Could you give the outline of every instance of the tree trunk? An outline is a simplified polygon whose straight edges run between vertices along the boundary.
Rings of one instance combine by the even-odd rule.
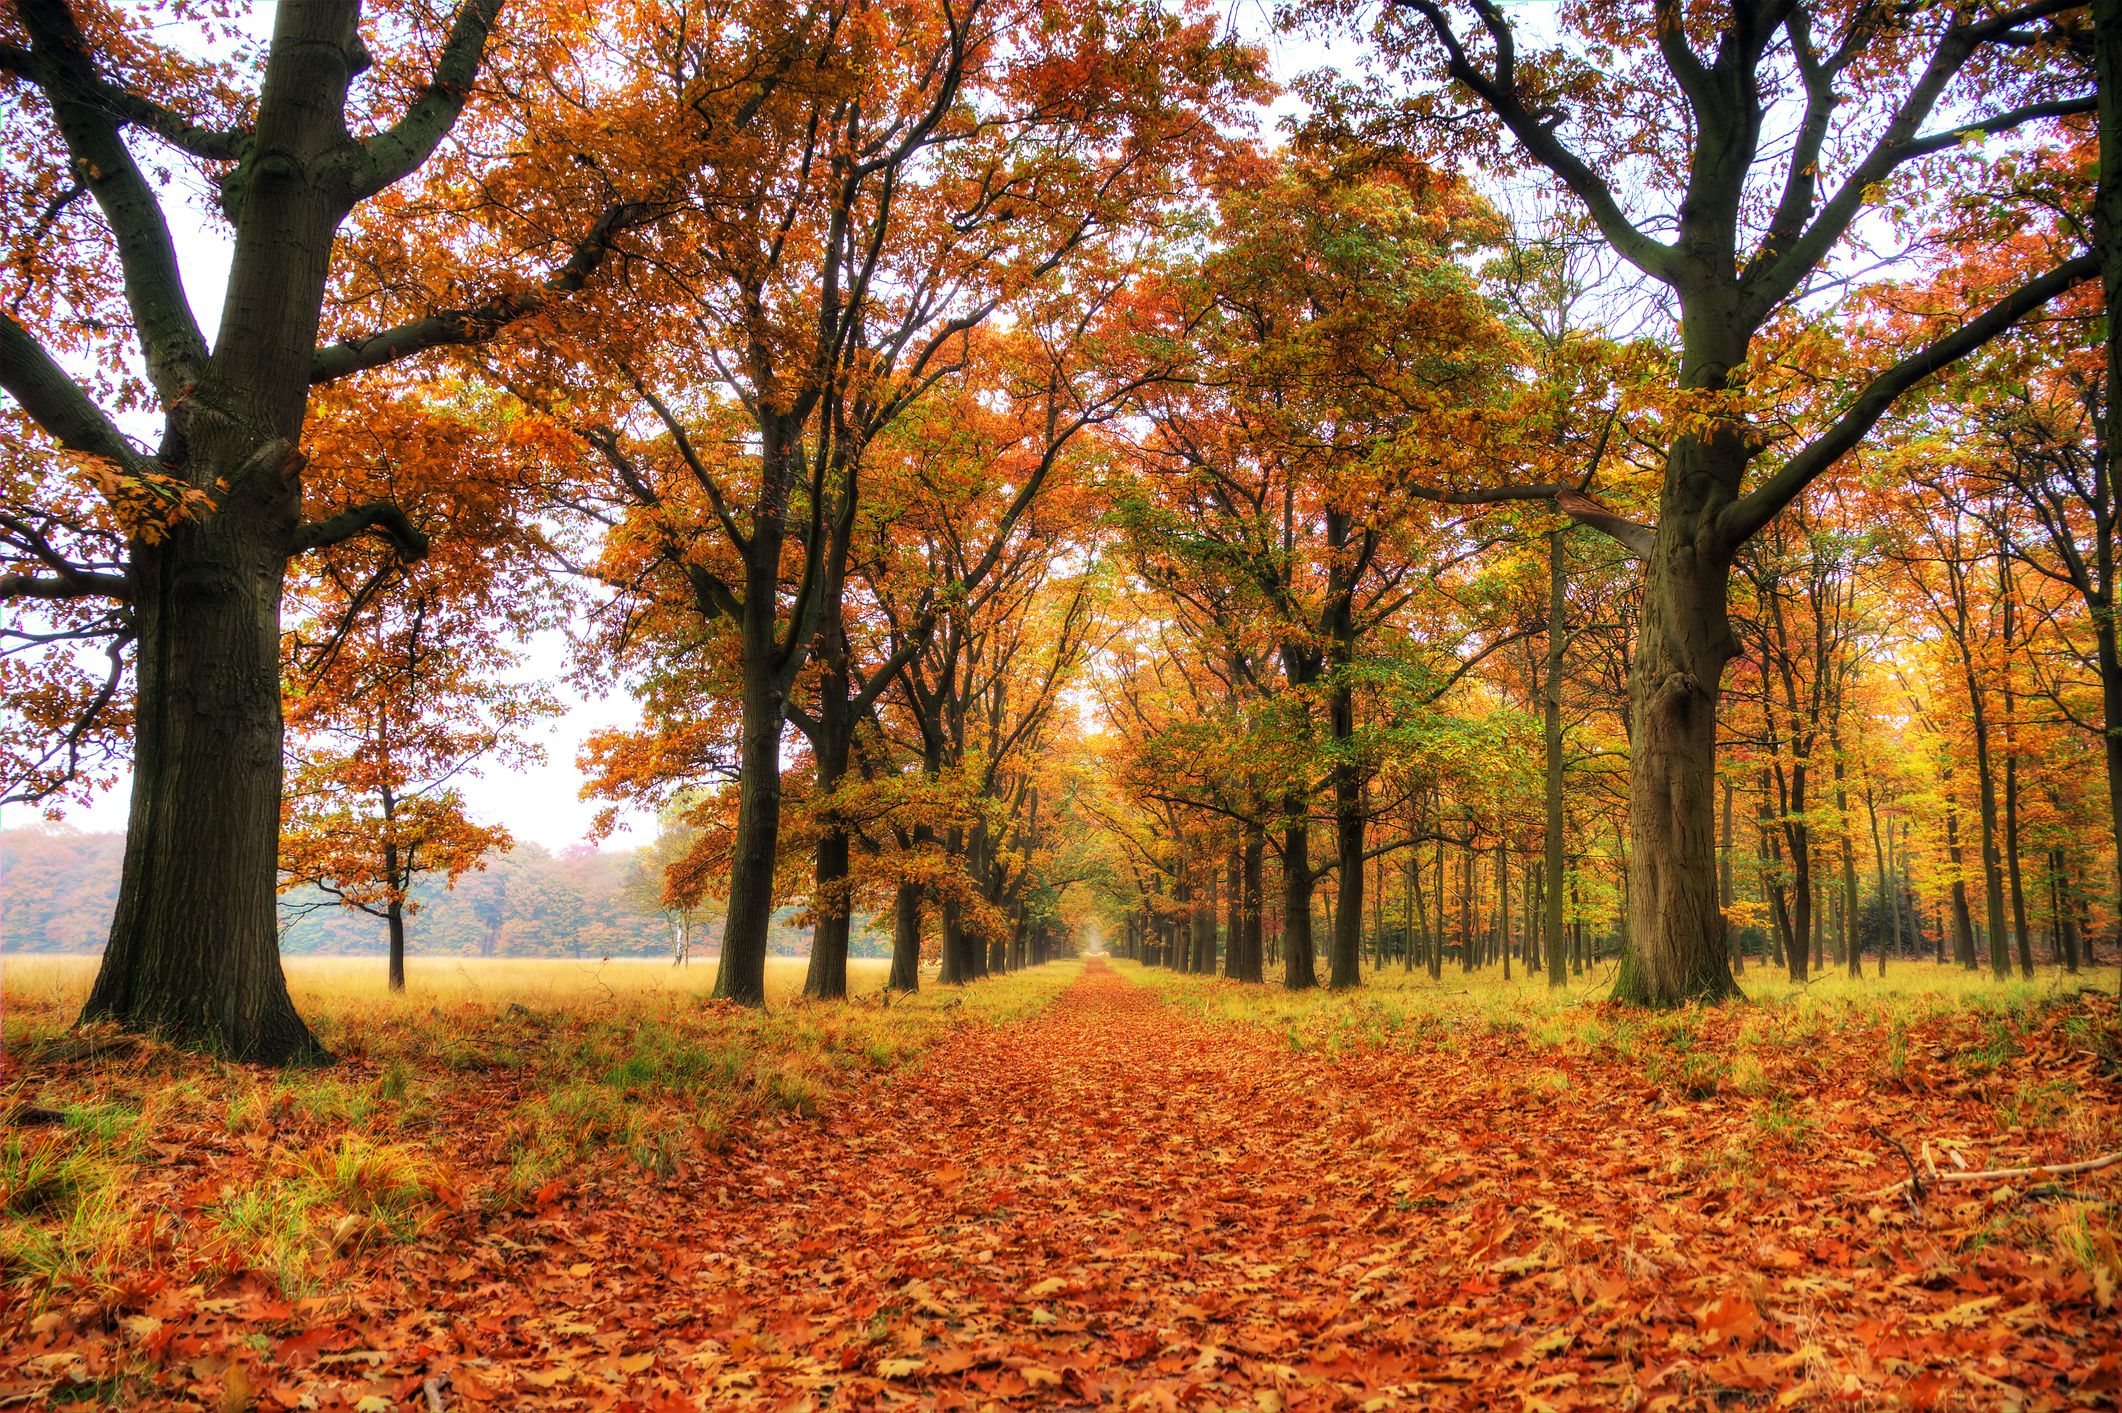
[[[828,828],[821,833],[816,846],[812,903],[813,937],[803,994],[814,999],[839,1000],[847,996],[847,960],[851,922],[847,889],[851,841],[844,829]],[[832,794],[846,773],[854,725],[848,718],[847,677],[844,651],[835,644],[828,646],[813,747],[817,790],[821,797]]]
[[[1283,930],[1282,947],[1285,971],[1284,984],[1290,990],[1310,989],[1318,985],[1313,956],[1311,907],[1314,878],[1308,863],[1308,824],[1301,821],[1285,828],[1283,858]]]
[[[2097,0],[2090,6],[2093,31],[2099,164],[2093,215],[2094,244],[2099,257],[2106,333],[2104,393],[2099,450],[2110,495],[2122,484],[2122,5],[2110,0]],[[2102,591],[2110,597],[2106,603],[2093,606],[2102,687],[2104,739],[2111,831],[2117,871],[2122,874],[2122,650],[2118,650],[2114,593],[2113,535],[2101,534],[2095,547]],[[2092,964],[2092,936],[2085,933],[2086,964]],[[2117,913],[2122,918],[2122,891],[2117,894]],[[2118,975],[2118,994],[2122,994],[2122,975]]]
[[[1562,934],[1564,905],[1562,886],[1565,870],[1564,847],[1564,767],[1561,687],[1566,645],[1566,571],[1564,531],[1558,529],[1549,536],[1549,592],[1546,669],[1543,687],[1542,719],[1545,760],[1544,795],[1545,812],[1544,843],[1546,903],[1545,928],[1548,950],[1548,979],[1551,989],[1567,985],[1567,960],[1559,943]]]
[[[919,965],[921,949],[921,898],[919,886],[909,881],[901,881],[895,890],[893,955],[887,990],[913,994],[919,990]]]
[[[1333,922],[1330,986],[1337,991],[1361,985],[1360,956],[1365,877],[1363,857],[1366,831],[1358,766],[1344,759],[1333,767],[1336,842],[1338,861]],[[1345,686],[1334,693],[1332,715],[1336,739],[1345,742],[1353,737],[1353,695]]]
[[[1714,532],[1716,503],[1695,504],[1702,485],[1738,486],[1747,456],[1736,429],[1676,440],[1668,458],[1654,543],[1644,570],[1638,643],[1628,672],[1632,763],[1630,776],[1629,935],[1612,994],[1615,1000],[1654,1008],[1720,1000],[1740,994],[1725,958],[1718,907],[1715,838],[1715,747],[1721,676],[1735,648],[1726,612],[1731,553]],[[1723,361],[1726,368],[1744,364],[1740,355]],[[1700,349],[1691,349],[1689,363],[1701,362]]]
[[[774,877],[781,807],[781,748],[785,701],[774,664],[775,594],[770,584],[754,584],[742,618],[744,649],[741,695],[738,804],[729,893],[713,997],[755,1006],[764,1005],[764,969],[774,902]]]
[[[1955,960],[1966,969],[1974,969],[1977,965],[1971,918],[1964,875],[1963,849],[1959,838],[1957,812],[1950,799],[1950,775],[1947,776],[1948,798],[1944,813],[1945,819],[1948,857],[1954,869],[1954,877],[1950,889]]]
[[[257,110],[254,159],[241,163],[234,252],[219,333],[200,379],[169,412],[162,457],[215,500],[212,511],[176,522],[159,542],[131,541],[127,574],[136,640],[133,788],[122,871],[109,939],[81,1017],[213,1048],[225,1059],[264,1064],[321,1064],[331,1059],[294,1010],[280,965],[275,891],[283,752],[279,616],[287,562],[303,499],[295,450],[302,432],[318,325],[336,229],[355,203],[351,183],[363,160],[343,118],[359,45],[357,5],[311,4],[279,7]]]
[[[1264,979],[1263,939],[1262,935],[1264,836],[1258,828],[1250,828],[1247,833],[1243,861],[1243,915],[1244,941],[1241,980],[1260,984]]]

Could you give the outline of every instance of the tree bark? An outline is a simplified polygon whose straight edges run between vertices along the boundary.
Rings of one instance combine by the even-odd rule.
[[[2111,498],[2122,484],[2122,4],[2114,0],[2094,0],[2090,8],[2093,24],[2099,164],[2093,211],[2093,237],[2099,261],[2106,335],[2100,456]],[[2100,534],[2096,548],[2103,587],[2109,595],[2105,614],[2094,613],[2102,685],[2104,744],[2111,826],[2118,877],[2122,877],[2122,648],[2118,648],[2114,600],[2113,535]],[[2092,937],[2085,933],[2087,963],[2091,963]],[[2117,893],[2117,913],[2122,918],[2122,890]],[[2122,974],[2118,974],[2118,994],[2122,994]]]
[[[275,891],[282,778],[279,612],[301,509],[299,442],[334,235],[355,202],[361,150],[343,122],[346,96],[361,50],[355,5],[289,4],[277,11],[258,110],[254,158],[241,162],[235,247],[219,336],[194,385],[169,391],[169,430],[161,455],[214,497],[212,512],[183,518],[157,543],[133,540],[128,572],[137,648],[133,786],[122,874],[109,940],[81,1017],[211,1047],[227,1059],[266,1064],[327,1064],[331,1059],[295,1011],[280,967]],[[72,18],[45,6],[30,17],[40,48],[79,39],[41,32]],[[101,168],[89,174],[99,183],[120,174]],[[150,346],[151,365],[173,351]]]
[[[1726,611],[1732,548],[1713,528],[1720,497],[1703,498],[1705,487],[1737,489],[1747,457],[1736,429],[1722,428],[1699,437],[1680,437],[1669,452],[1654,543],[1643,577],[1639,635],[1628,678],[1631,721],[1629,936],[1612,993],[1616,1000],[1654,1008],[1720,1000],[1740,995],[1723,951],[1717,893],[1714,801],[1716,729],[1722,670],[1736,649]],[[1683,384],[1722,387],[1723,378],[1689,378],[1683,369]],[[1743,365],[1743,353],[1722,363],[1725,368]],[[1695,348],[1686,361],[1699,362],[1705,350]]]
[[[1545,819],[1544,846],[1546,903],[1545,922],[1548,956],[1548,982],[1551,989],[1568,985],[1567,962],[1561,942],[1564,910],[1564,803],[1565,773],[1561,686],[1566,647],[1566,584],[1565,531],[1558,529],[1549,536],[1549,604],[1546,663],[1542,708],[1545,766],[1544,789]]]
[[[1302,799],[1290,802],[1294,812],[1298,812],[1298,822],[1285,827],[1283,854],[1283,926],[1282,947],[1286,988],[1292,990],[1312,989],[1318,985],[1313,954],[1311,904],[1315,878],[1308,863],[1308,823],[1301,818]]]
[[[1263,937],[1262,930],[1264,835],[1256,826],[1248,826],[1243,857],[1243,950],[1240,979],[1260,984],[1264,979]]]

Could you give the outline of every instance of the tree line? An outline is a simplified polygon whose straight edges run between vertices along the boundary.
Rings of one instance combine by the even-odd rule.
[[[1943,886],[1957,952],[2026,957],[2035,917],[2089,945],[2115,866],[2070,831],[2092,794],[2068,744],[2104,739],[2110,811],[2122,806],[2121,686],[2108,603],[2111,305],[2122,284],[2108,14],[2084,4],[1599,6],[1537,54],[1493,5],[1297,6],[1279,22],[1339,37],[1352,63],[1299,81],[1309,116],[1264,137],[1265,54],[1206,16],[1109,1],[885,7],[858,0],[651,0],[580,10],[469,0],[450,11],[284,4],[267,43],[172,47],[149,12],[18,0],[0,33],[0,70],[25,104],[9,135],[6,558],[9,793],[53,802],[130,758],[135,786],[111,938],[86,1013],[278,1063],[323,1058],[278,980],[274,890],[284,876],[390,913],[422,874],[458,875],[499,840],[465,815],[456,780],[509,759],[552,700],[519,677],[523,636],[574,623],[580,682],[637,696],[642,723],[592,743],[593,791],[683,820],[661,900],[725,912],[716,993],[756,1005],[774,911],[796,902],[817,922],[807,993],[842,996],[851,917],[890,915],[897,987],[930,949],[954,982],[1067,949],[1093,913],[1205,958],[1217,899],[1237,901],[1235,971],[1351,985],[1386,943],[1386,877],[1402,875],[1398,955],[1440,966],[1448,912],[1463,960],[1493,898],[1492,952],[1559,968],[1612,899],[1619,999],[1657,1006],[1732,994],[1735,937],[1758,925],[1790,964],[1858,931],[1856,802],[1881,813],[1873,869],[1911,938]],[[192,192],[233,235],[227,301],[210,335],[188,301],[165,204]],[[1271,869],[1279,932],[1258,923]]]

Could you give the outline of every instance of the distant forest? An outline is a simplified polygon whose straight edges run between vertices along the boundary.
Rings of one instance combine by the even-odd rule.
[[[673,954],[679,920],[656,906],[661,881],[647,850],[602,852],[581,845],[556,855],[533,842],[487,856],[485,869],[467,873],[449,890],[438,879],[418,881],[410,891],[419,911],[408,920],[408,951],[415,955],[544,957],[663,956]],[[10,952],[98,953],[103,949],[116,897],[125,836],[117,833],[82,833],[61,826],[0,831],[0,947]],[[314,889],[302,889],[281,898],[281,950],[287,954],[360,955],[385,953],[388,939],[382,919],[339,905]],[[807,956],[812,930],[791,924],[798,910],[785,907],[775,914],[769,946],[775,955]],[[717,956],[721,922],[717,905],[691,924],[694,958]],[[889,936],[862,926],[859,917],[850,940],[852,956],[889,956]]]

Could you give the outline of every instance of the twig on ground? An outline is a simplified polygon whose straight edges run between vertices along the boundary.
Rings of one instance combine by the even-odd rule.
[[[1902,1156],[1912,1176],[1904,1183],[1897,1186],[1909,1188],[1911,1208],[1920,1214],[1920,1203],[1925,1194],[1922,1180],[1911,1155],[1903,1144],[1873,1125],[1867,1125],[1870,1131],[1882,1141],[1890,1145]]]
[[[2075,1175],[2102,1170],[2122,1163],[2122,1151],[2075,1163],[2042,1165],[2001,1169],[1934,1174],[1933,1181],[1939,1183],[1993,1181],[2023,1177],[2043,1177]],[[1889,1195],[1910,1185],[1910,1180],[1904,1180],[1865,1196],[1875,1198]]]

